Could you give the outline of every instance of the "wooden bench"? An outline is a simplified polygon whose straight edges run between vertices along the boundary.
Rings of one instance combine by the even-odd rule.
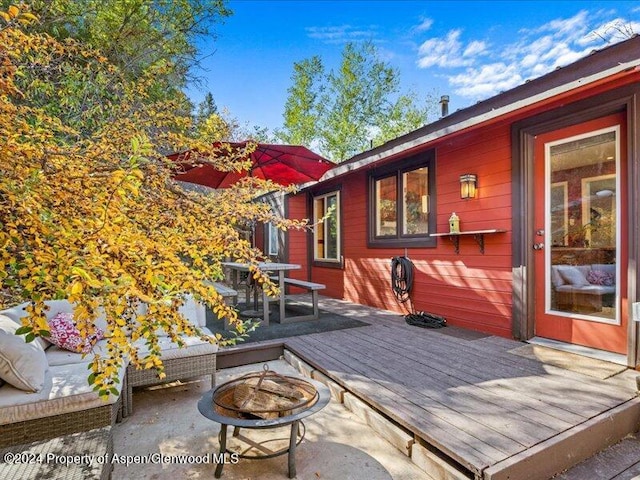
[[[232,305],[237,303],[238,292],[234,289],[223,284],[218,282],[213,282],[212,284],[216,291],[222,296],[224,300],[227,305],[231,304]],[[229,322],[226,317],[224,320],[224,329],[227,330],[229,329]]]
[[[284,281],[286,285],[298,287],[310,291],[312,295],[312,301],[313,313],[308,315],[303,315],[292,317],[286,317],[285,323],[309,320],[316,320],[319,318],[318,295],[318,291],[326,288],[326,285],[292,278],[285,277]],[[276,282],[278,281],[277,277],[270,277]]]
[[[224,299],[226,304],[230,301],[236,304],[238,293],[236,290],[221,283],[213,282],[212,284],[215,289]]]

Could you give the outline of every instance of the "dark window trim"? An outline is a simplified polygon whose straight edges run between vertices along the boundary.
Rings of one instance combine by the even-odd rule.
[[[343,220],[344,214],[342,206],[343,200],[342,184],[336,184],[338,185],[326,186],[317,189],[311,190],[308,199],[309,204],[308,209],[312,221],[316,220],[313,218],[314,210],[314,201],[316,197],[323,196],[335,192],[339,192],[339,203],[338,207],[340,211],[340,222],[339,226],[340,230],[339,246],[340,250],[340,256],[339,261],[327,261],[315,259],[315,250],[314,235],[313,231],[310,232],[309,239],[308,248],[310,264],[315,267],[331,268],[336,269],[344,269],[344,222]]]
[[[398,234],[394,237],[375,237],[376,212],[375,197],[375,181],[395,175],[399,195],[401,191],[401,174],[424,166],[428,168],[429,209],[428,228],[430,233],[436,233],[437,217],[436,168],[435,150],[431,149],[416,155],[405,158],[386,166],[373,169],[368,173],[367,200],[367,248],[412,247],[421,247],[436,248],[438,239],[429,235],[401,235],[402,227],[401,202],[397,203],[399,223],[398,228]]]

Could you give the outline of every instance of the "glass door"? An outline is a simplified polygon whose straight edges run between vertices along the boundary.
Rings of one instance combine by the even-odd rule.
[[[621,224],[624,193],[620,185],[622,132],[623,117],[616,115],[539,136],[536,140],[535,170],[536,213],[535,251],[536,301],[536,335],[620,353],[626,353],[626,322],[622,312],[624,253]]]

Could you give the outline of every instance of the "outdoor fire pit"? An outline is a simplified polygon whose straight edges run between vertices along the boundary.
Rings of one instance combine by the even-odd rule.
[[[262,372],[253,372],[223,384],[207,392],[198,403],[199,412],[209,419],[221,424],[219,439],[220,446],[219,457],[227,453],[236,453],[239,458],[262,459],[270,458],[288,453],[288,470],[289,478],[296,477],[295,454],[296,446],[304,439],[305,427],[302,419],[311,415],[325,407],[330,399],[329,389],[322,384],[313,380],[283,375],[270,371],[266,364]],[[238,438],[241,428],[256,429],[266,429],[291,425],[288,448],[283,448],[279,450],[259,455],[248,455],[230,451],[227,447],[227,425],[235,426],[233,436]],[[215,477],[220,478],[224,464],[221,460],[216,466]]]

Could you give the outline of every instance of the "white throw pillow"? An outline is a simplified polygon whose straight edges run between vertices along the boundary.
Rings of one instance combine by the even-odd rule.
[[[20,325],[21,325],[21,319],[29,315],[26,309],[30,304],[30,302],[25,302],[23,303],[8,309],[0,311],[0,315],[4,315],[10,318]],[[37,337],[35,341],[37,341],[45,351],[51,344],[45,337]]]
[[[26,343],[24,336],[14,334],[20,325],[5,315],[0,315],[0,378],[19,389],[32,392],[39,392],[44,387],[45,375],[48,365],[44,350],[37,341]]]
[[[582,287],[590,285],[585,276],[579,268],[572,266],[562,266],[557,268],[564,281],[571,285],[575,287]]]

